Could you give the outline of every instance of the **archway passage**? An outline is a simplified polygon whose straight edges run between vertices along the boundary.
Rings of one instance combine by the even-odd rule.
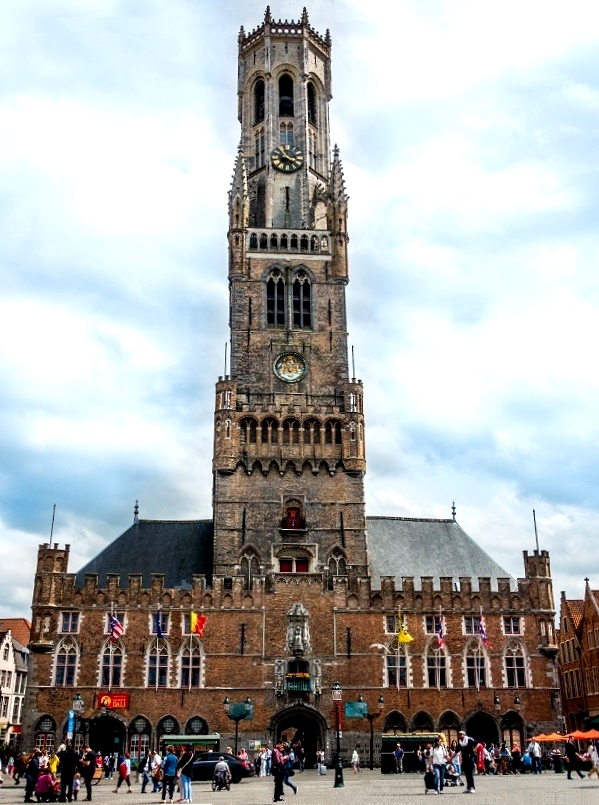
[[[320,712],[312,708],[301,705],[295,705],[277,713],[273,718],[272,725],[273,743],[280,739],[296,743],[300,741],[304,751],[304,760],[306,768],[314,768],[316,763],[316,752],[320,749],[325,749],[326,745],[327,726],[326,721]]]
[[[467,718],[465,727],[467,734],[477,741],[484,742],[487,746],[491,743],[497,743],[499,740],[499,734],[496,720],[490,714],[483,712],[478,712]]]
[[[92,749],[97,752],[101,753],[103,757],[111,753],[123,753],[126,747],[125,740],[126,737],[125,726],[120,720],[110,715],[103,715],[90,721],[89,732],[89,742]]]

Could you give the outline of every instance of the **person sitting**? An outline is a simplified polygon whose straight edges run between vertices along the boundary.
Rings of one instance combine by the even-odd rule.
[[[229,766],[222,755],[221,755],[214,768],[213,778],[219,785],[225,785],[231,781],[231,774]]]
[[[446,785],[451,786],[458,786],[463,785],[461,778],[454,765],[451,761],[446,767],[445,774]]]
[[[39,774],[35,787],[35,795],[39,803],[40,802],[55,802],[57,798],[55,787],[55,780],[53,775],[47,767]]]

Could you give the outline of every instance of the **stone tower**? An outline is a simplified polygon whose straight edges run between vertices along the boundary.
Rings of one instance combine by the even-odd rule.
[[[364,500],[365,446],[362,384],[349,373],[345,292],[348,281],[347,241],[347,198],[338,148],[331,154],[327,107],[331,98],[330,56],[332,47],[328,30],[324,38],[310,26],[305,8],[299,22],[274,22],[267,7],[263,24],[247,35],[242,28],[239,36],[238,89],[241,136],[229,198],[230,373],[217,382],[214,430],[214,580],[242,576],[248,590],[262,576],[268,586],[274,572],[346,574],[350,581],[368,575]]]

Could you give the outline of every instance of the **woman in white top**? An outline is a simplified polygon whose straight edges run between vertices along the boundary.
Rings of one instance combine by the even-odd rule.
[[[438,736],[435,740],[432,752],[432,764],[435,777],[435,793],[442,794],[444,786],[445,770],[448,759],[448,753],[445,745]]]

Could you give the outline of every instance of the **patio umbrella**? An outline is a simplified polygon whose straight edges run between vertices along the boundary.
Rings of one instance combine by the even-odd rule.
[[[535,736],[533,736],[533,739],[538,741],[541,742],[547,740],[547,736],[543,733],[540,734]]]
[[[592,729],[583,734],[586,739],[587,738],[591,739],[595,739],[599,738],[599,731],[595,729]]]
[[[551,741],[555,742],[560,741],[565,741],[565,736],[555,732],[553,733],[547,734],[544,739],[546,741]]]
[[[583,732],[579,730],[577,730],[573,732],[568,734],[568,737],[575,739],[582,739],[588,736]]]

